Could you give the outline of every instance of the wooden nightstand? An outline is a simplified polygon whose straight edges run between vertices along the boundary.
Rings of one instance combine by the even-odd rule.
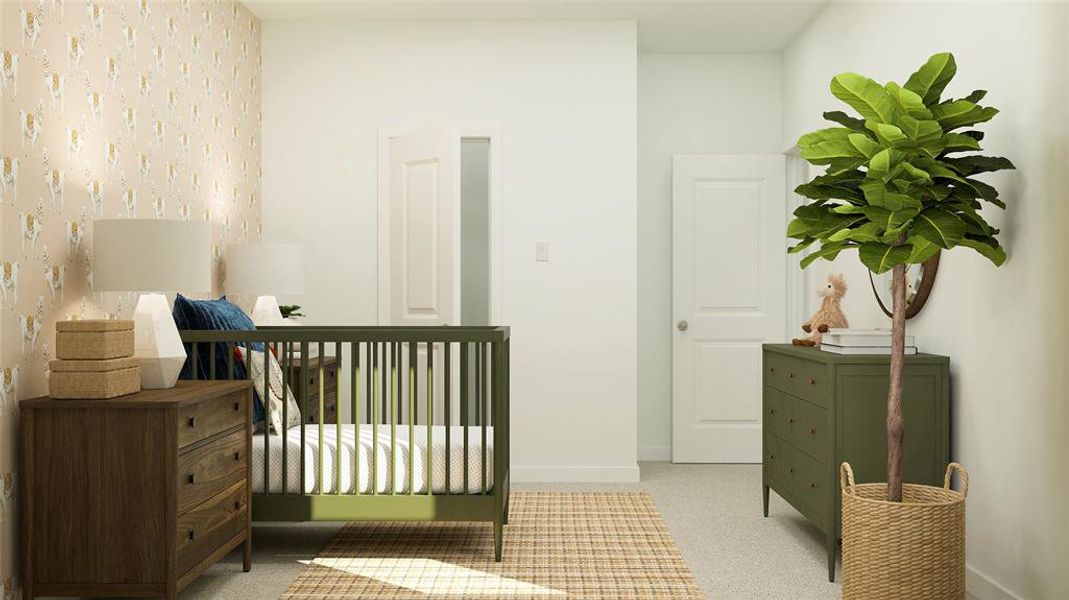
[[[337,359],[332,356],[308,358],[306,372],[308,397],[307,410],[302,412],[305,424],[315,424],[319,422],[320,370],[321,363],[323,368],[323,394],[324,416],[323,422],[332,424],[337,422],[338,415],[337,406]],[[289,387],[299,407],[304,411],[305,407],[302,395],[305,387],[300,377],[301,358],[294,358],[287,361]]]
[[[204,570],[237,547],[244,544],[244,571],[251,569],[250,451],[251,443],[251,384],[247,381],[180,381],[175,388],[142,392],[107,400],[58,400],[45,397],[21,402],[21,533],[24,599],[31,600],[37,596],[162,596],[170,600]]]

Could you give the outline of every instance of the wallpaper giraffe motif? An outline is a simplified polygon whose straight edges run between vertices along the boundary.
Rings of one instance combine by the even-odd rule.
[[[212,223],[215,293],[221,288],[223,250],[230,243],[260,238],[260,23],[244,6],[231,0],[193,1],[38,0],[26,2],[0,2],[0,286],[0,520],[0,600],[17,597],[17,425],[19,400],[45,394],[56,319],[129,317],[135,298],[131,295],[93,292],[92,220],[118,217],[202,220]]]

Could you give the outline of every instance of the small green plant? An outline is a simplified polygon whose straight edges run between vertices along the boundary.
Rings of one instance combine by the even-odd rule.
[[[801,259],[802,269],[818,259],[833,260],[842,250],[857,250],[862,263],[873,273],[892,271],[892,347],[887,426],[888,446],[888,501],[902,501],[901,458],[905,425],[901,410],[906,300],[905,265],[920,264],[942,250],[963,246],[978,252],[998,266],[1007,258],[996,237],[999,232],[980,215],[985,203],[1005,209],[997,189],[973,176],[1015,167],[1007,158],[976,155],[985,134],[971,127],[992,119],[999,110],[979,105],[987,91],[978,89],[962,99],[940,99],[944,90],[957,71],[953,54],[941,53],[933,56],[902,85],[892,82],[882,85],[857,73],[843,73],[832,78],[831,93],[854,109],[860,118],[838,111],[823,113],[826,119],[840,125],[804,134],[798,142],[801,157],[812,164],[828,167],[825,173],[796,188],[797,193],[812,201],[796,210],[786,234],[800,241],[788,250],[795,254],[818,242],[820,247]]]
[[[283,318],[298,317],[304,317],[305,315],[300,312],[301,306],[299,305],[280,305],[279,308]]]

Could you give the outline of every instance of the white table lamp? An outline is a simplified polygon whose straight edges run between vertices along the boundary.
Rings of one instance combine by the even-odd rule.
[[[226,277],[225,288],[228,293],[245,294],[258,296],[251,315],[253,322],[258,326],[276,326],[285,324],[274,294],[299,294],[304,292],[304,260],[303,247],[296,244],[244,243],[229,246],[226,255]]]
[[[211,291],[211,237],[210,224],[176,220],[108,219],[93,222],[94,292],[142,292],[134,311],[135,333],[135,354],[141,366],[142,389],[171,388],[175,383],[187,357],[167,298],[162,292],[198,293]]]

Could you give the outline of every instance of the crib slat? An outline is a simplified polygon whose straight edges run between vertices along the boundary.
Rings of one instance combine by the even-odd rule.
[[[468,494],[469,470],[469,408],[468,404],[469,388],[469,379],[468,374],[470,345],[465,342],[460,344],[461,355],[460,368],[460,411],[460,423],[463,428],[463,494]]]
[[[340,409],[341,405],[339,401],[342,396],[340,388],[343,362],[342,346],[340,342],[335,342],[335,358],[336,362],[335,377],[335,427],[336,431],[335,450],[335,494],[340,496],[341,492],[342,435],[342,421],[340,413]]]
[[[408,377],[408,427],[409,431],[408,446],[408,491],[410,495],[414,494],[414,456],[415,452],[414,425],[416,418],[415,392],[416,390],[416,363],[418,356],[417,345],[413,342],[409,342],[408,347],[409,354]]]
[[[390,471],[389,483],[391,496],[396,490],[396,475],[395,471],[396,463],[396,433],[398,398],[397,388],[399,385],[399,375],[397,371],[399,361],[399,347],[397,343],[391,343],[390,372],[390,453],[389,463]]]
[[[301,342],[300,371],[300,378],[302,391],[301,398],[302,405],[301,410],[300,443],[300,481],[298,494],[302,494],[309,493],[305,491],[306,480],[306,431],[304,423],[305,415],[308,415],[308,388],[307,367],[309,347],[308,342]]]
[[[288,482],[288,446],[287,441],[288,435],[288,409],[289,401],[292,396],[290,389],[290,354],[291,344],[287,342],[282,343],[281,361],[280,366],[282,370],[282,389],[285,396],[282,407],[282,419],[284,431],[280,434],[280,439],[282,451],[282,495],[288,494],[287,486]],[[265,480],[265,491],[269,490],[269,482]],[[264,452],[270,452],[268,447]]]
[[[359,465],[361,442],[360,443],[359,409],[360,351],[358,342],[351,342],[350,346],[351,412],[351,419],[354,430],[354,494],[360,494],[360,463]]]
[[[444,398],[446,453],[446,477],[445,494],[452,494],[451,485],[451,406],[451,343],[443,342],[444,392]]]
[[[480,359],[479,378],[480,415],[481,435],[481,471],[482,493],[488,494],[487,479],[487,422],[488,418],[487,359],[488,355],[486,343],[478,343]]]
[[[265,486],[264,493],[269,495],[270,491],[269,481],[270,445],[269,441],[271,416],[270,388],[269,384],[270,362],[268,358],[269,347],[267,342],[263,342],[263,364],[264,382],[263,391],[260,397],[265,412],[263,424],[264,444],[264,482]],[[254,364],[252,342],[246,344],[245,361],[248,378],[252,381],[253,375],[252,365]]]
[[[210,360],[209,371],[210,371],[209,380],[216,380],[216,343],[209,343]]]
[[[226,380],[235,379],[234,370],[234,361],[233,359],[234,345],[231,341],[226,344],[227,360],[227,375]]]
[[[371,400],[373,441],[372,450],[372,486],[370,492],[372,494],[377,494],[377,483],[378,469],[377,470],[378,448],[379,404],[378,399],[380,392],[379,363],[380,344],[377,343],[373,344],[369,343],[369,349],[373,347],[374,352],[371,358],[372,362],[372,379],[373,391]]]
[[[191,346],[192,351],[190,355],[191,357],[191,377],[194,381],[199,379],[198,372],[198,342],[193,342]]]
[[[427,496],[433,494],[432,466],[433,462],[433,435],[432,431],[433,425],[433,407],[434,373],[433,366],[434,346],[432,342],[427,342],[426,346],[427,360],[426,388],[427,390],[427,445],[426,468]]]
[[[324,394],[325,389],[324,374],[325,344],[321,340],[318,345],[318,357],[319,365],[318,372],[319,394],[318,400],[319,404],[318,417],[318,434],[317,471],[319,486],[318,494],[325,494],[325,474],[323,470],[323,440],[324,432],[323,421],[325,409]]]

